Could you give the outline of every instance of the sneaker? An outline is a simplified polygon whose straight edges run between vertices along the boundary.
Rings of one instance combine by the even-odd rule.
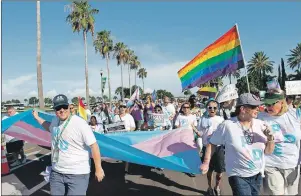
[[[15,167],[21,164],[19,160],[16,161],[9,165],[12,167]]]
[[[195,174],[191,173],[186,173],[186,175],[188,175],[190,177],[195,177]]]
[[[21,161],[21,164],[25,164],[27,160],[25,156]]]
[[[214,190],[215,196],[220,196],[221,194],[220,188],[218,187],[214,188]]]
[[[207,196],[215,196],[214,191],[212,188],[208,188],[207,191]]]

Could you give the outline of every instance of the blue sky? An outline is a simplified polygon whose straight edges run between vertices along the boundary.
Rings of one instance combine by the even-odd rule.
[[[282,56],[285,60],[290,49],[294,48],[301,39],[301,26],[296,23],[300,16],[301,2],[295,2],[214,2],[126,2],[122,3],[116,2],[92,2],[92,6],[100,10],[96,18],[95,31],[110,30],[115,42],[122,41],[135,51],[148,73],[145,83],[145,88],[149,90],[156,89],[167,89],[175,95],[181,95],[181,85],[176,72],[204,48],[228,30],[238,22],[241,39],[246,61],[250,59],[255,51],[264,51],[275,63],[276,69]],[[82,34],[72,33],[71,27],[64,21],[68,13],[66,7],[70,2],[41,2],[42,44],[42,64],[44,93],[44,97],[51,97],[58,93],[65,93],[71,98],[75,96],[83,96],[85,92],[84,63],[84,50]],[[4,1],[2,5],[2,96],[4,100],[15,98],[22,99],[37,95],[36,72],[36,2],[12,2]],[[106,63],[93,49],[91,35],[88,39],[88,55],[90,94],[99,97],[100,89],[100,69],[106,70]],[[112,93],[120,84],[120,69],[114,59],[110,61]],[[128,86],[128,73],[124,70],[124,86]],[[142,86],[141,80],[137,78],[137,84]]]

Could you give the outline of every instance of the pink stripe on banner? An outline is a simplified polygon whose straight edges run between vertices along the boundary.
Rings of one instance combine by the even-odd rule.
[[[51,146],[51,134],[48,132],[34,127],[24,122],[18,122],[5,131],[5,134],[12,136],[18,139],[24,140],[30,143],[32,143],[45,146]]]
[[[167,134],[158,136],[149,140],[141,142],[137,144],[133,145],[133,147],[137,148],[145,152],[152,154],[156,156],[161,157],[171,156],[177,153],[183,152],[189,150],[196,149],[197,147],[194,141],[194,137],[193,132],[191,129],[185,128],[180,128],[175,130],[174,130]]]
[[[50,132],[43,130],[42,130],[31,125],[25,122],[21,121],[18,122],[14,124],[14,125],[29,131],[30,132],[35,135],[39,138],[40,138],[47,141],[51,141],[51,136]]]
[[[31,137],[25,134],[21,133],[11,132],[13,133],[9,133],[11,134],[9,135],[14,137],[28,142],[31,143],[43,146],[50,147],[51,147],[51,144],[49,140],[49,142],[41,140],[40,140],[37,138]]]

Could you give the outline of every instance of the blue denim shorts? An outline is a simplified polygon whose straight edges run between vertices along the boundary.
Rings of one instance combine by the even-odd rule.
[[[86,195],[87,189],[88,187],[90,174],[62,174],[52,170],[50,176],[50,191],[51,195],[55,196],[62,195]]]
[[[260,173],[257,173],[259,174],[250,177],[246,177],[232,176],[228,178],[233,194],[233,196],[258,196],[260,192],[260,188],[262,183],[262,177]]]

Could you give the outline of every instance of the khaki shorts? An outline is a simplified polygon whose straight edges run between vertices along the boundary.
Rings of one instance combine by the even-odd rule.
[[[265,177],[263,180],[263,184],[264,194],[271,195],[297,195],[298,193],[298,187],[300,174],[299,169],[300,171],[300,167],[299,164],[296,168],[290,169],[280,169],[276,168],[268,167],[265,168]]]

